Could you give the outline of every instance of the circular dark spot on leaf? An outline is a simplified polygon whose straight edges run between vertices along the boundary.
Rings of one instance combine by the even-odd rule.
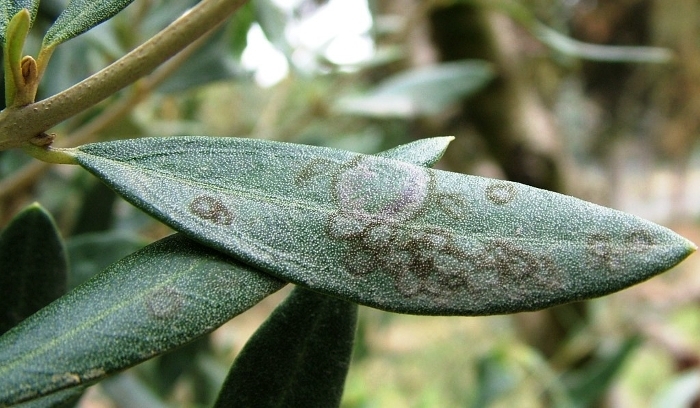
[[[197,196],[190,204],[189,209],[193,215],[212,222],[219,225],[231,225],[235,217],[222,201],[214,197],[205,195]]]
[[[183,295],[179,293],[174,289],[170,288],[160,288],[152,293],[151,297],[147,301],[146,305],[149,314],[154,317],[160,319],[168,319],[173,317],[182,309],[185,300]]]
[[[488,200],[497,205],[504,205],[510,203],[515,198],[516,194],[516,190],[515,186],[511,183],[506,182],[502,181],[496,181],[489,184],[486,188],[486,196]]]

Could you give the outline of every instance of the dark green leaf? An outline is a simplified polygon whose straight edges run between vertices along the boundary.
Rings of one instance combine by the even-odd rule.
[[[70,0],[66,8],[46,33],[43,42],[42,47],[47,48],[53,47],[81,34],[107,20],[115,15],[134,1],[132,0]]]
[[[351,355],[357,317],[357,305],[297,287],[288,298],[255,333],[238,356],[228,376],[215,407],[228,407],[330,407],[339,406]]]
[[[442,112],[451,105],[483,88],[493,78],[494,73],[490,63],[475,60],[451,62],[402,72],[382,82],[364,95],[341,98],[337,106],[341,112],[378,117],[411,117],[425,115],[435,115]]]
[[[68,279],[68,288],[73,289],[110,265],[147,245],[145,240],[136,236],[122,232],[113,231],[105,233],[97,233],[83,234],[70,239],[67,243],[68,257],[70,261],[70,273]]]
[[[40,205],[35,203],[27,207],[15,217],[0,235],[0,334],[4,333],[26,318],[64,294],[66,290],[67,274],[67,260],[63,242],[50,215]]]
[[[27,9],[30,13],[32,24],[36,16],[39,4],[39,0],[0,0],[0,40],[2,41],[2,45],[6,44],[7,39],[6,34],[7,28],[10,21],[17,13],[23,9]]]
[[[81,397],[86,387],[76,387],[56,392],[42,398],[11,406],[17,408],[74,408]]]
[[[181,235],[174,235],[155,243],[124,259],[26,320],[0,338],[0,406],[37,398],[60,390],[84,385],[188,342],[200,335],[207,333],[244,311],[283,286],[283,282],[250,269],[213,250],[195,243]]]
[[[669,230],[640,218],[569,197],[515,183],[422,168],[395,160],[326,148],[238,138],[185,137],[136,139],[86,145],[74,150],[77,160],[131,202],[176,229],[278,277],[350,301],[392,311],[419,314],[470,315],[507,313],[545,308],[562,303],[608,294],[649,278],[674,266],[696,249],[693,244]]]
[[[569,384],[568,388],[570,398],[575,407],[589,407],[598,406],[599,400],[604,396],[624,364],[641,343],[641,338],[637,336],[628,339],[614,352],[610,355],[591,362],[586,367],[570,373],[565,377],[565,381]]]

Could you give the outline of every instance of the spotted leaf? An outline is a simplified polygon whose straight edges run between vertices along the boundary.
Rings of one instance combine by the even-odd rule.
[[[570,197],[510,182],[429,169],[389,158],[365,155],[340,150],[260,140],[230,138],[186,137],[137,139],[84,145],[73,152],[79,163],[106,182],[130,202],[188,236],[281,279],[354,302],[386,310],[418,314],[451,315],[484,315],[534,310],[576,300],[604,295],[640,282],[672,267],[696,249],[693,244],[667,229],[628,214]]]

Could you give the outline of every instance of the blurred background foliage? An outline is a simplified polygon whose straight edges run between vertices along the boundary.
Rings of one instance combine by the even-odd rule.
[[[371,153],[423,137],[452,134],[457,138],[438,167],[459,172],[507,179],[568,194],[648,218],[699,242],[700,154],[696,141],[700,124],[700,2],[639,0],[253,0],[229,22],[145,79],[57,128],[58,145],[71,146],[97,140],[170,135],[242,136],[328,146]],[[681,407],[700,406],[700,277],[693,257],[667,274],[610,297],[533,313],[475,318],[403,316],[361,308],[353,359],[343,400],[343,407]],[[0,227],[25,204],[37,200],[53,214],[68,244],[71,289],[119,258],[172,231],[128,205],[81,169],[36,163],[19,151],[0,152]],[[283,290],[212,334],[170,354],[157,358],[90,389],[78,404],[82,407],[202,407],[211,405],[237,351],[287,292]],[[189,0],[138,0],[112,20],[58,48],[40,89],[39,98],[59,92],[112,62],[168,24],[197,1]],[[64,8],[66,0],[42,0],[38,19],[26,53],[36,53],[42,33]]]

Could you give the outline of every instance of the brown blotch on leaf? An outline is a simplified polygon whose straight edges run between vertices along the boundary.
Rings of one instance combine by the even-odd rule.
[[[489,184],[486,188],[486,196],[489,201],[497,205],[504,205],[509,203],[515,199],[517,192],[515,186],[511,183],[500,181],[496,181]]]
[[[159,319],[166,319],[174,317],[183,308],[185,300],[184,296],[172,288],[160,288],[153,292],[146,302],[148,313],[152,316]]]
[[[645,230],[636,230],[631,233],[626,237],[625,242],[629,245],[631,250],[635,252],[645,252],[649,250],[651,246],[655,245],[656,243],[651,233]]]
[[[294,181],[295,185],[299,186],[308,183],[312,179],[320,174],[324,174],[328,172],[328,168],[334,163],[328,160],[320,159],[315,159],[303,167],[295,176]]]
[[[231,225],[235,217],[222,201],[214,197],[205,195],[202,195],[195,198],[189,205],[189,210],[196,216],[205,220],[207,220],[219,225]]]
[[[594,260],[596,264],[601,265],[609,270],[617,270],[619,267],[620,250],[616,248],[610,236],[602,233],[594,233],[587,238],[587,252]]]

